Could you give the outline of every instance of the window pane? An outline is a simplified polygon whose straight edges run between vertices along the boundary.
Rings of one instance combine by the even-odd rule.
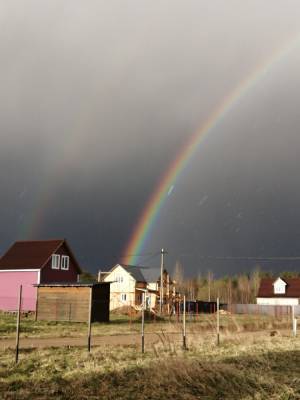
[[[69,257],[67,256],[62,256],[61,264],[61,268],[64,270],[68,270],[69,268]]]
[[[52,257],[52,269],[59,269],[59,265],[60,257],[59,255],[53,254]]]

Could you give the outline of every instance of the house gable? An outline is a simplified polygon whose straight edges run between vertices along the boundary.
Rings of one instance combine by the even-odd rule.
[[[279,278],[275,279],[277,280],[273,283],[274,290],[274,294],[285,294],[286,292],[286,288],[287,284],[284,280],[279,277]]]
[[[78,278],[78,274],[81,272],[80,268],[69,247],[64,240],[55,251],[51,254],[42,268],[41,271],[40,283],[66,282],[77,282]],[[53,268],[52,261],[53,256],[56,256],[58,259],[58,263],[57,268]],[[66,261],[65,266],[63,259]]]
[[[111,286],[110,287],[111,293],[115,292],[119,293],[123,293],[134,292],[137,281],[136,280],[122,265],[118,264],[117,265],[113,267],[109,274],[104,278],[104,282],[111,282]]]

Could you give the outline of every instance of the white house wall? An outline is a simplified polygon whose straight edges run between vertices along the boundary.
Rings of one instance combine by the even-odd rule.
[[[135,290],[136,282],[134,278],[121,266],[117,266],[110,274],[105,277],[104,282],[111,282],[110,289],[110,310],[117,308],[128,305],[135,305]],[[126,293],[126,300],[121,300],[121,295]],[[117,281],[122,279],[122,282]]]
[[[259,298],[258,296],[257,300],[257,304],[262,305],[298,305],[299,303],[299,299],[297,298]]]

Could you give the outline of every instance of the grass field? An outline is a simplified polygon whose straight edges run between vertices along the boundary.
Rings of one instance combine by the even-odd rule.
[[[58,322],[34,321],[34,317],[29,315],[21,317],[21,337],[28,337],[44,338],[49,337],[76,337],[85,336],[87,332],[87,323]],[[258,315],[220,315],[220,326],[221,332],[231,332],[250,331],[272,329],[289,329],[291,325],[291,320],[287,317],[280,319],[268,316]],[[140,332],[141,326],[139,315],[132,319],[126,316],[111,314],[110,323],[94,323],[92,330],[94,336],[101,335],[112,335],[136,333]],[[196,318],[187,316],[187,330],[190,332],[213,332],[216,328],[216,315],[199,314]],[[178,323],[176,317],[171,320],[167,318],[155,321],[146,319],[146,332],[176,332],[181,330],[181,322]],[[16,322],[16,316],[9,314],[0,314],[0,336],[2,339],[7,338],[11,338],[15,336]]]
[[[144,399],[155,400],[172,399],[185,400],[202,399],[206,400],[217,399],[279,399],[283,400],[300,399],[300,339],[292,337],[290,332],[291,322],[287,319],[277,319],[265,316],[221,315],[221,345],[217,347],[215,332],[216,315],[201,315],[196,320],[188,317],[187,328],[188,351],[184,351],[181,346],[181,341],[172,341],[167,332],[179,332],[182,328],[181,323],[167,319],[160,321],[146,321],[145,332],[159,332],[158,339],[154,344],[146,341],[146,353],[141,355],[140,346],[115,344],[109,346],[105,341],[105,335],[121,335],[140,332],[141,324],[138,316],[130,321],[129,317],[113,315],[111,323],[93,324],[93,336],[104,336],[104,346],[93,347],[91,355],[84,348],[68,347],[41,349],[21,349],[20,363],[14,364],[14,350],[3,350],[0,354],[0,400],[37,399],[101,399],[105,400],[130,399]],[[33,317],[22,316],[21,327],[21,337],[36,338],[79,337],[86,335],[87,327],[86,323],[52,322],[35,322]],[[2,339],[15,337],[15,316],[2,314],[0,318],[0,334]],[[269,335],[273,329],[279,329],[275,336]]]
[[[196,339],[188,340],[188,351],[182,350],[180,346],[169,342],[162,337],[161,341],[151,348],[146,348],[146,352],[143,356],[134,346],[95,347],[90,355],[85,349],[67,348],[23,351],[18,365],[13,364],[14,354],[12,350],[7,350],[0,355],[0,396],[2,400],[35,399],[101,399],[105,400],[130,399],[149,399],[153,400],[174,399],[182,400],[205,399],[239,399],[279,399],[283,400],[300,399],[300,339],[279,335],[272,337],[268,334],[246,333],[240,334],[235,333],[223,335],[221,345],[217,346],[212,338],[204,334]]]

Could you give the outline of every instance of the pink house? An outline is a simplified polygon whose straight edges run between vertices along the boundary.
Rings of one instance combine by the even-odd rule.
[[[39,284],[44,284],[58,282],[71,283],[77,282],[81,269],[65,239],[58,240],[28,241],[21,241],[15,242],[0,260],[0,310],[11,311],[17,309],[19,289],[22,284],[22,310],[29,311],[36,311],[37,289],[34,285]]]

